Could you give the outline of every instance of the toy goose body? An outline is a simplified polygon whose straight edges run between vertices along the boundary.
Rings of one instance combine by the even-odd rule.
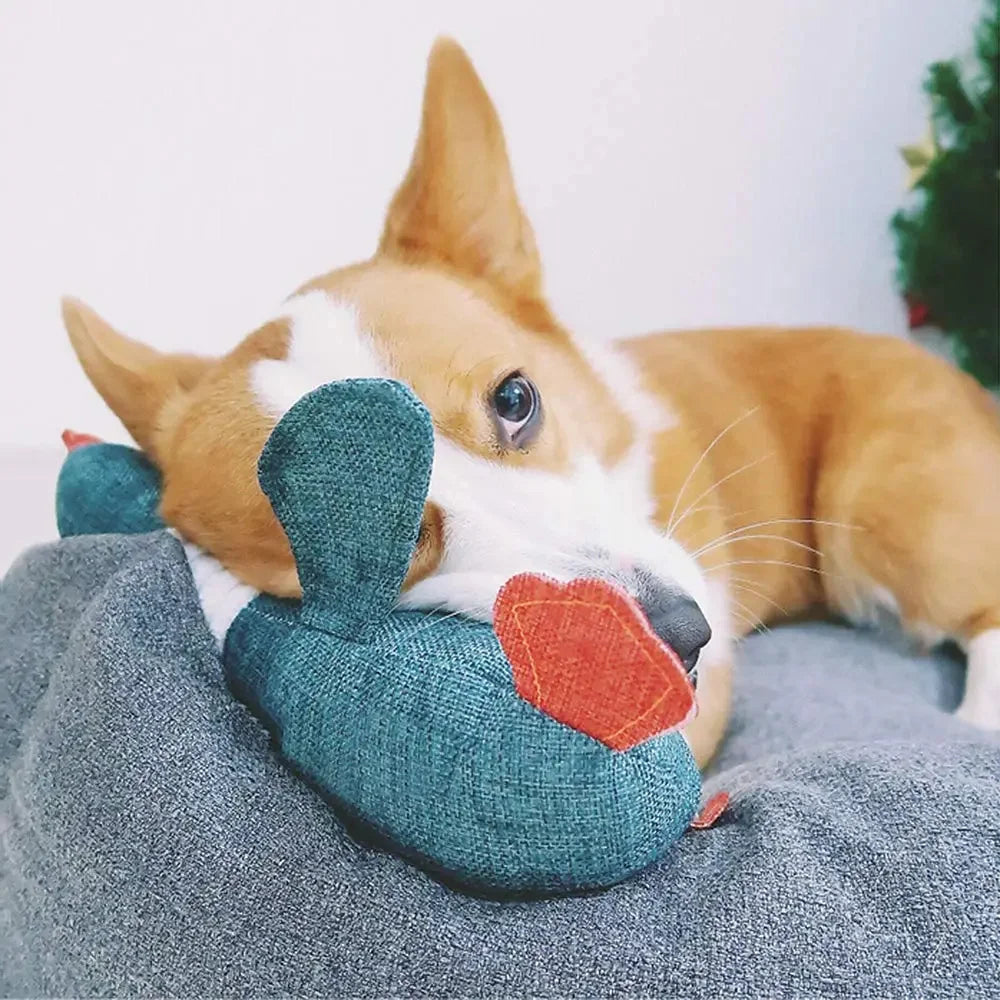
[[[355,380],[328,384],[302,398],[277,424],[259,460],[259,480],[289,538],[304,592],[300,602],[255,595],[237,611],[223,638],[223,660],[230,687],[270,728],[280,752],[349,818],[387,847],[465,887],[501,894],[562,893],[602,887],[621,881],[662,857],[696,816],[701,779],[679,727],[694,711],[693,691],[678,658],[655,637],[630,599],[597,580],[561,583],[532,576],[514,577],[497,598],[494,626],[447,615],[394,610],[417,537],[434,457],[429,413],[402,384],[385,380]],[[69,452],[56,493],[61,535],[163,528],[157,512],[158,473],[138,452],[121,446],[88,443]]]

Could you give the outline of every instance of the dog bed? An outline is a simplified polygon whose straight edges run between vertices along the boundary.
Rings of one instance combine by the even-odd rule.
[[[981,997],[1000,994],[1000,742],[945,714],[958,701],[962,668],[948,657],[913,657],[883,637],[824,624],[789,626],[747,640],[742,647],[733,725],[705,790],[729,789],[733,804],[715,829],[683,837],[664,861],[609,891],[567,898],[504,902],[464,894],[354,836],[315,792],[280,763],[259,723],[230,695],[179,544],[167,534],[75,538],[33,550],[20,559],[0,585],[0,991],[6,996],[402,996]]]

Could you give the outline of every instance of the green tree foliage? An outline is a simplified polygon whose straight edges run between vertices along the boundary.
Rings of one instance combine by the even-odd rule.
[[[951,337],[958,363],[987,386],[1000,386],[1000,143],[1000,54],[1000,0],[988,0],[987,11],[976,32],[976,68],[964,74],[958,60],[932,64],[924,87],[930,96],[932,121],[940,147],[917,184],[916,206],[896,213],[892,221],[899,261],[897,278],[906,297],[927,307],[931,321]]]

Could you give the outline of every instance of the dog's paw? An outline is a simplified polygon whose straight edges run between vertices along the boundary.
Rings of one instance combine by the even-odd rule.
[[[986,700],[975,697],[966,697],[955,712],[955,716],[964,722],[980,729],[992,731],[1000,731],[1000,699],[994,700]]]
[[[968,662],[965,695],[955,714],[961,720],[980,729],[991,730],[1000,730],[1000,629],[990,629],[979,634],[969,641],[967,649]]]

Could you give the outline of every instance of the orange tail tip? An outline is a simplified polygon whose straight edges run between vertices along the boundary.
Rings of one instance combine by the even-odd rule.
[[[624,751],[660,733],[675,729],[694,718],[695,693],[679,658],[651,629],[642,612],[630,597],[603,580],[581,579],[565,584],[533,574],[523,574],[510,579],[498,595],[494,610],[494,630],[513,669],[515,688],[524,699],[554,719],[601,742],[614,750]]]
[[[95,436],[85,433],[78,432],[68,429],[64,429],[61,435],[62,441],[69,453],[80,447],[92,444],[101,443],[101,439]]]

